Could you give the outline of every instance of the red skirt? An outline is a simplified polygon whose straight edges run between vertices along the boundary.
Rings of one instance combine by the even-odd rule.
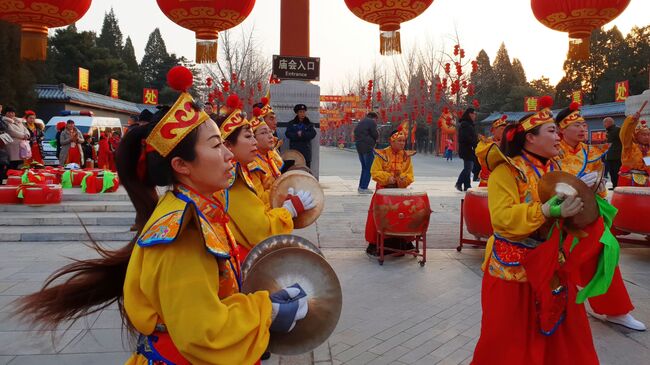
[[[68,153],[66,164],[75,163],[79,165],[82,168],[83,164],[81,160],[81,147],[78,143],[75,147],[70,147]]]
[[[40,151],[39,144],[34,142],[31,146],[32,157],[30,158],[28,162],[30,163],[34,162],[42,164],[44,164],[44,161]]]
[[[548,336],[542,334],[539,330],[534,293],[529,283],[512,282],[499,279],[485,272],[483,276],[481,299],[483,312],[480,337],[475,349],[472,365],[493,365],[498,364],[521,365],[584,365],[599,364],[584,306],[575,303],[577,290],[572,284],[568,286],[568,303],[564,320],[552,334]]]

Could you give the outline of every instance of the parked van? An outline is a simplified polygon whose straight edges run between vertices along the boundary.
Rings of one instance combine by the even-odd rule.
[[[91,111],[63,111],[59,116],[55,116],[50,119],[46,125],[44,135],[44,139],[42,143],[44,157],[43,155],[45,165],[59,165],[56,153],[55,141],[57,132],[56,127],[57,123],[72,120],[75,122],[75,126],[79,129],[82,134],[91,134],[95,142],[99,141],[100,135],[104,130],[108,129],[112,131],[117,131],[122,137],[123,131],[120,119],[109,117],[95,117]]]

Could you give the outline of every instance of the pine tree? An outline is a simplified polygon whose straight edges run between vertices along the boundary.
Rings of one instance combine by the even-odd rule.
[[[472,74],[471,78],[472,82],[475,86],[475,98],[481,101],[481,110],[488,113],[498,109],[500,106],[500,102],[495,97],[497,90],[497,82],[495,74],[490,62],[489,57],[485,51],[481,50],[476,59],[478,67],[476,72]]]
[[[111,8],[109,12],[105,14],[105,15],[101,32],[97,40],[97,46],[102,47],[107,49],[112,57],[120,58],[122,55],[123,42],[122,41],[123,36],[113,9]]]
[[[135,51],[130,37],[127,37],[124,47],[122,51],[123,59],[126,65],[128,70],[134,72],[139,72],[139,66],[135,55]]]
[[[650,68],[650,63],[647,61],[650,60],[650,24],[643,27],[633,27],[627,35],[625,39],[629,53],[622,56],[628,69],[626,77],[616,81],[629,80],[630,89],[630,93],[634,95],[639,94],[650,88],[649,82]]]
[[[515,83],[515,76],[508,52],[504,43],[502,43],[497,53],[492,67],[494,71],[497,84],[496,96],[498,100],[504,100],[510,92],[511,89]]]
[[[527,84],[527,80],[526,76],[525,71],[521,62],[518,58],[513,58],[512,64],[512,68],[514,77],[514,85],[523,86]]]
[[[172,103],[178,93],[167,87],[166,76],[167,72],[180,61],[175,54],[168,55],[165,44],[159,29],[157,27],[150,35],[145,49],[145,53],[140,66],[140,70],[144,79],[144,86],[154,88],[159,90],[159,98],[161,103]]]

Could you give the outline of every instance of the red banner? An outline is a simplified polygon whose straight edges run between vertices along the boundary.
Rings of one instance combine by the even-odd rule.
[[[536,97],[525,97],[524,104],[524,111],[527,112],[536,112],[538,109],[538,98]]]
[[[144,88],[143,91],[143,104],[152,105],[158,105],[158,90],[156,89]]]
[[[624,102],[627,98],[629,95],[629,84],[628,80],[626,80],[621,82],[617,82],[615,88],[615,102]]]
[[[591,131],[590,134],[591,144],[602,144],[607,142],[607,138],[606,131],[604,130],[597,130],[595,131]]]

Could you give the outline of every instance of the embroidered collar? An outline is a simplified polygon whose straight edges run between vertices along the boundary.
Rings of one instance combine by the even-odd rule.
[[[542,174],[541,175],[540,170],[545,173],[550,171],[554,171],[554,165],[551,159],[547,159],[545,163],[540,161],[540,157],[530,152],[523,150],[521,155],[526,164],[530,166],[536,174],[538,178],[541,178]]]
[[[174,190],[176,195],[181,194],[193,201],[206,218],[206,219],[212,223],[220,223],[224,224],[228,223],[229,219],[222,204],[217,200],[206,197],[187,186],[182,184],[176,186]]]

